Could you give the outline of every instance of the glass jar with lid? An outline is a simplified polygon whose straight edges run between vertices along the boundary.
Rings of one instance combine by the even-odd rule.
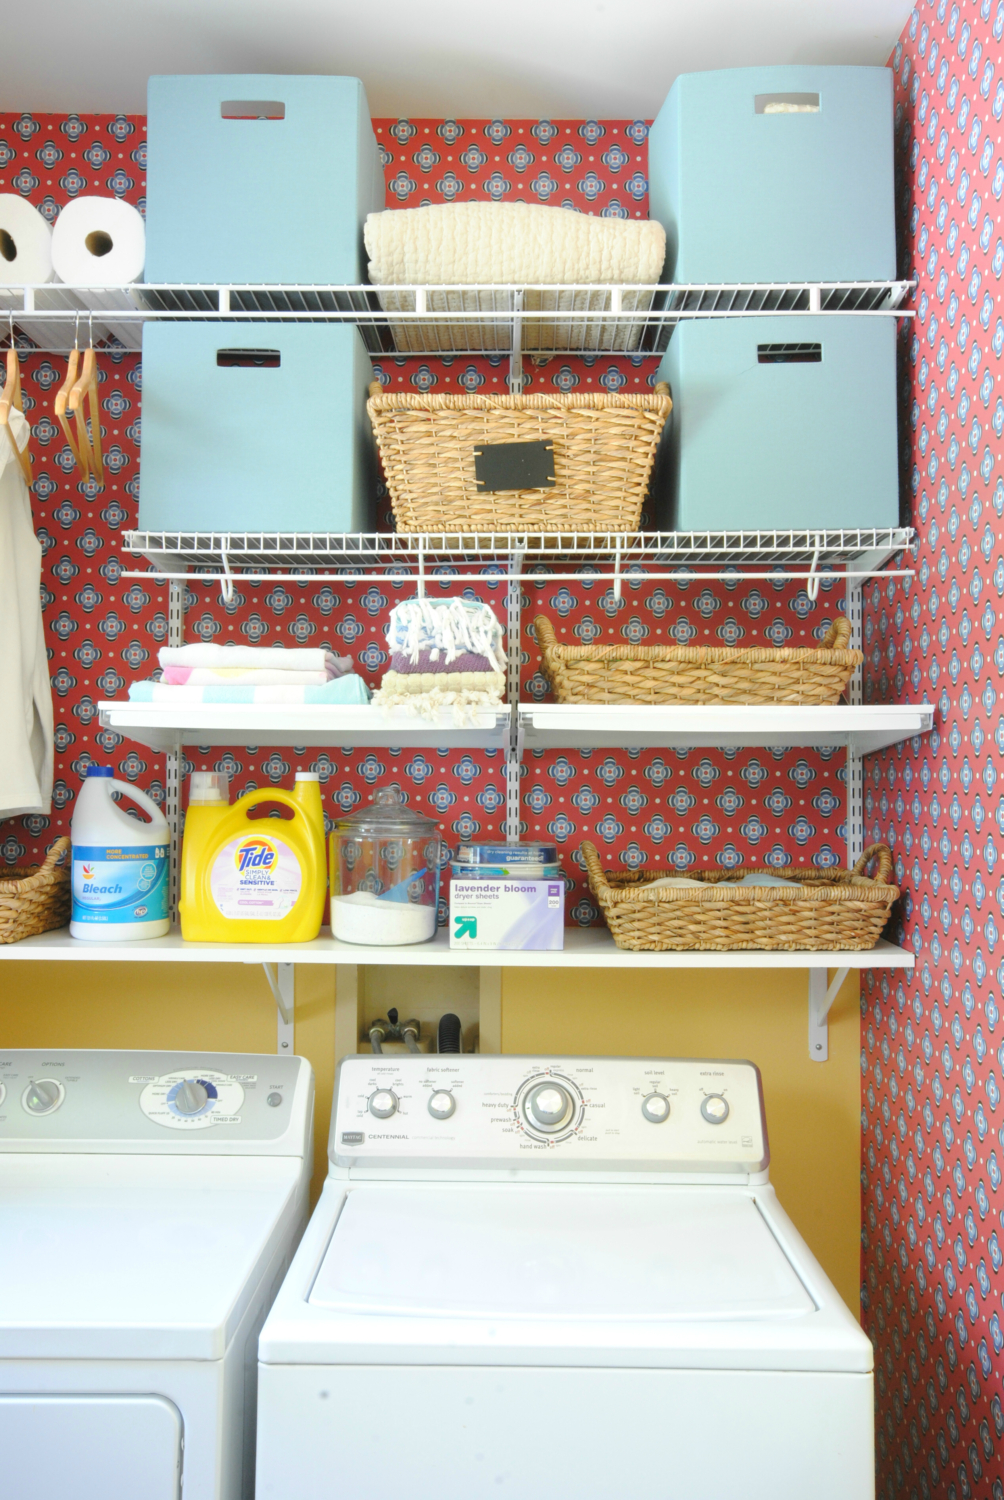
[[[435,936],[442,847],[436,820],[409,808],[397,786],[377,789],[370,805],[337,820],[330,836],[329,855],[332,934],[340,940],[360,944],[390,946],[426,941]]]

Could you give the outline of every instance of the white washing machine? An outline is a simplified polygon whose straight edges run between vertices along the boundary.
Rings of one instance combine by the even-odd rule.
[[[64,1500],[180,1500],[249,1500],[254,1491],[256,1338],[307,1221],[314,1077],[302,1059],[255,1055],[59,1050],[0,1052],[0,1472],[5,1492],[22,1495],[43,1491]]]
[[[398,1495],[414,1500],[467,1500],[566,1495],[581,1500],[742,1496],[744,1500],[869,1500],[874,1495],[872,1346],[779,1205],[768,1180],[768,1150],[759,1072],[750,1062],[456,1055],[347,1058],[340,1066],[326,1186],[259,1340],[258,1500],[362,1500]]]

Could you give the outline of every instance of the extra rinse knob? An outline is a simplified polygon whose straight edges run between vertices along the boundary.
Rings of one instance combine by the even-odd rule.
[[[724,1123],[730,1112],[728,1101],[721,1094],[712,1094],[704,1097],[701,1104],[701,1113],[703,1117],[709,1124],[717,1125]]]
[[[398,1101],[396,1095],[389,1089],[381,1089],[374,1092],[369,1098],[368,1107],[371,1114],[377,1119],[384,1120],[391,1118],[398,1109]]]
[[[644,1098],[641,1106],[643,1117],[651,1123],[662,1123],[670,1116],[670,1102],[666,1096],[657,1092],[653,1092]]]
[[[48,1079],[38,1079],[29,1084],[22,1097],[22,1105],[27,1112],[37,1116],[46,1115],[55,1111],[62,1103],[65,1093],[62,1084],[56,1080]]]
[[[203,1083],[195,1079],[186,1079],[179,1085],[172,1101],[175,1111],[184,1116],[193,1116],[198,1114],[204,1109],[210,1098],[209,1092]]]
[[[546,1133],[552,1133],[560,1129],[570,1120],[573,1109],[573,1102],[568,1090],[559,1084],[549,1081],[540,1084],[530,1090],[524,1102],[524,1113],[529,1124]]]

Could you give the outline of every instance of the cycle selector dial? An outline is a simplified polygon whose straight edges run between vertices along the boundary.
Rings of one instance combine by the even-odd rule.
[[[545,1133],[553,1133],[560,1130],[571,1121],[574,1110],[574,1102],[568,1088],[549,1080],[530,1088],[523,1101],[523,1110],[526,1121],[534,1128]]]
[[[644,1118],[651,1123],[660,1124],[670,1117],[670,1102],[666,1096],[658,1092],[653,1092],[643,1099],[641,1109]]]
[[[456,1102],[452,1093],[447,1090],[436,1090],[431,1095],[428,1102],[428,1112],[434,1119],[445,1120],[451,1117],[456,1109]]]
[[[209,1089],[198,1079],[185,1079],[178,1087],[171,1101],[176,1112],[183,1116],[195,1116],[204,1110],[210,1099]]]
[[[391,1089],[378,1089],[370,1097],[368,1103],[369,1112],[377,1119],[384,1120],[391,1118],[396,1112],[398,1108],[398,1098]]]
[[[65,1096],[64,1086],[58,1081],[51,1079],[38,1079],[29,1084],[22,1095],[22,1105],[27,1113],[37,1116],[49,1115],[59,1108]]]

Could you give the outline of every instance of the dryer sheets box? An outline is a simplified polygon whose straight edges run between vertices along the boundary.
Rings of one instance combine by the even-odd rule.
[[[561,950],[563,946],[565,891],[564,880],[474,879],[450,881],[450,948],[457,950]]]

